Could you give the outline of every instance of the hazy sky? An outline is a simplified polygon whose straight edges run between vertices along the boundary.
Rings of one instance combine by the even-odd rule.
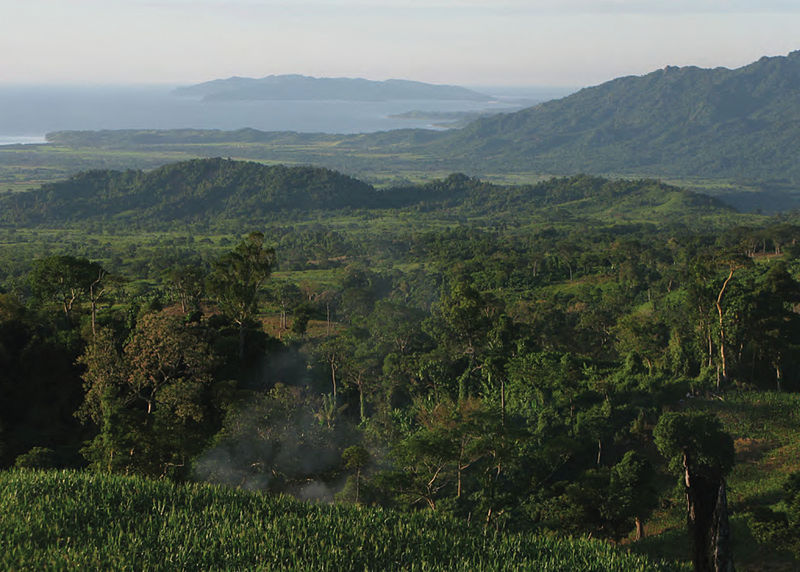
[[[0,83],[189,83],[233,75],[259,77],[271,74],[296,73],[319,76],[366,77],[372,79],[400,78],[467,85],[592,85],[621,75],[642,74],[669,64],[738,67],[766,55],[782,55],[800,48],[800,0],[0,0]]]

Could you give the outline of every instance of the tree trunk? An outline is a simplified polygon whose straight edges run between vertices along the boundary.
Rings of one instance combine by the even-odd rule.
[[[329,303],[326,303],[326,336],[330,335],[331,326],[330,305]]]
[[[728,381],[728,376],[725,347],[725,335],[723,315],[722,305],[721,304],[723,296],[728,284],[732,278],[735,268],[731,266],[729,275],[724,282],[716,300],[716,306],[719,318],[720,338],[719,348],[722,371],[722,381]],[[719,382],[717,388],[719,390]]]
[[[505,387],[504,378],[501,374],[501,385],[500,390],[501,390],[500,394],[501,402],[501,426],[505,427],[506,400],[505,391]]]
[[[336,371],[335,362],[335,358],[331,358],[330,361],[331,374],[332,384],[332,392],[334,400],[334,404],[336,402],[337,390]]]
[[[244,321],[240,321],[239,326],[239,360],[242,361],[244,360],[245,352],[245,328]]]
[[[713,514],[712,533],[712,543],[710,549],[714,572],[734,572],[734,567],[731,542],[731,535],[728,517],[726,487],[725,479],[722,479],[718,486],[715,505]]]
[[[635,539],[637,541],[642,540],[645,536],[644,522],[639,516],[635,516],[635,524],[636,528]]]
[[[360,419],[362,423],[366,420],[365,409],[365,401],[364,394],[363,385],[360,381],[358,384],[359,392]]]
[[[94,340],[96,337],[96,323],[97,303],[96,299],[91,295],[91,320],[92,336]]]
[[[693,474],[690,470],[688,456],[684,453],[684,475],[687,504],[687,524],[692,546],[692,559],[695,572],[733,572],[733,565],[724,478],[718,480]]]

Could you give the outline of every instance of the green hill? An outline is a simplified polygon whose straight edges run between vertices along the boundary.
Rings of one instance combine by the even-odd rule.
[[[257,163],[214,159],[204,159],[170,164],[149,172],[135,171],[91,171],[80,173],[62,182],[46,184],[34,191],[6,196],[0,203],[1,220],[16,224],[58,222],[76,222],[101,218],[125,221],[160,221],[247,217],[252,219],[287,210],[326,210],[374,205],[376,201],[376,192],[370,185],[327,169],[306,167],[265,166]]]
[[[431,513],[403,513],[338,505],[317,505],[261,494],[204,485],[181,486],[162,481],[69,472],[0,472],[0,568],[7,570],[31,569],[198,570],[243,569],[277,570],[490,570],[653,571],[682,569],[677,565],[628,554],[599,541],[563,539],[522,534],[485,533],[482,526],[469,528],[463,522]]]
[[[795,182],[800,180],[800,164],[797,160],[796,141],[800,140],[800,50],[785,57],[767,57],[739,69],[683,67],[668,67],[641,77],[623,77],[522,111],[479,119],[462,130],[432,144],[430,151],[437,156],[474,163],[482,168],[497,171],[525,170],[542,172],[645,173],[666,176],[688,176],[737,178]]]
[[[88,221],[114,221],[120,224],[159,226],[175,221],[185,222],[235,220],[252,223],[287,212],[303,213],[347,209],[395,209],[412,208],[426,211],[435,217],[438,213],[468,217],[513,218],[559,215],[607,220],[620,219],[661,223],[681,222],[691,224],[709,216],[731,214],[731,209],[715,199],[652,180],[618,181],[582,175],[566,178],[554,178],[534,185],[500,186],[458,174],[424,184],[378,191],[368,184],[333,171],[319,168],[274,166],[218,159],[204,159],[172,164],[150,171],[90,171],[78,174],[63,182],[46,184],[34,191],[8,194],[0,198],[0,221],[12,226],[77,224]]]

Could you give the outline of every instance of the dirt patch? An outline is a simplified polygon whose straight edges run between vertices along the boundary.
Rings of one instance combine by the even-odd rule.
[[[745,463],[756,462],[762,459],[766,453],[774,449],[775,444],[764,439],[742,438],[737,438],[734,442],[737,463]]]

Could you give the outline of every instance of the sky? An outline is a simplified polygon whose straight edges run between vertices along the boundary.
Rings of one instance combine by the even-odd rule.
[[[232,76],[261,77],[273,74],[297,73],[321,77],[403,78],[434,83],[474,86],[587,86],[625,75],[640,75],[668,65],[736,68],[765,56],[784,55],[800,48],[800,0],[0,0],[0,84],[187,84]]]

